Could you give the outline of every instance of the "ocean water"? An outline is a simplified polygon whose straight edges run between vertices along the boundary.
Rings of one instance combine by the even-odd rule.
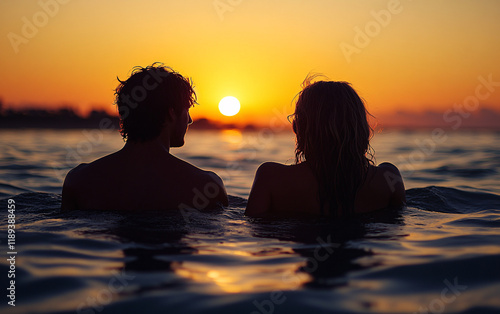
[[[87,162],[120,148],[123,144],[118,134],[96,130],[0,130],[0,250],[3,256],[0,260],[1,313],[339,313],[499,313],[500,306],[500,132],[472,131],[448,132],[437,138],[431,131],[386,131],[376,134],[372,142],[378,162],[391,161],[402,170],[407,190],[407,206],[401,210],[381,212],[350,221],[335,222],[289,219],[257,219],[245,217],[243,213],[255,170],[264,161],[293,162],[293,134],[289,132],[257,131],[189,131],[183,148],[173,149],[172,153],[200,167],[217,172],[224,179],[230,198],[230,207],[220,212],[151,213],[139,214],[108,212],[60,212],[61,186],[66,172],[80,162]],[[15,248],[8,248],[8,199],[15,200]],[[15,253],[15,307],[8,305],[10,257]]]

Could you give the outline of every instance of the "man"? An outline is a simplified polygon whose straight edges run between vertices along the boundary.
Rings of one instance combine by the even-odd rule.
[[[181,147],[184,143],[184,138],[188,125],[193,123],[188,111],[196,100],[196,95],[189,80],[170,68],[154,64],[145,68],[136,67],[127,81],[120,81],[115,94],[120,117],[120,131],[126,143],[121,150],[87,164],[81,164],[68,173],[63,186],[62,199],[62,210],[78,209],[85,210],[126,210],[130,211],[153,210],[165,210],[193,208],[200,210],[228,205],[227,195],[222,180],[215,173],[202,170],[170,154],[169,147]]]

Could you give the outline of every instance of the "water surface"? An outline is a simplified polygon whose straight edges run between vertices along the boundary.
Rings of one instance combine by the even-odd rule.
[[[218,131],[195,131],[187,133],[186,146],[171,152],[203,168],[215,171],[223,177],[230,195],[230,205],[226,210],[210,214],[201,212],[136,214],[108,212],[59,212],[62,180],[68,170],[80,162],[87,162],[120,148],[123,144],[118,134],[79,130],[67,131],[36,130],[10,131],[1,130],[0,203],[3,213],[1,250],[7,253],[6,238],[7,198],[13,198],[16,203],[16,307],[7,306],[7,297],[0,305],[0,311],[15,313],[134,313],[138,312],[199,313],[493,313],[500,311],[500,198],[499,194],[500,144],[497,132],[471,132],[449,133],[446,141],[430,145],[430,132],[388,132],[376,135],[373,142],[378,162],[392,161],[402,169],[407,189],[408,206],[401,210],[368,215],[356,220],[333,223],[314,220],[247,218],[243,214],[255,170],[260,163],[269,160],[287,163],[293,162],[293,133]],[[0,261],[1,282],[5,289],[9,265],[5,258]]]

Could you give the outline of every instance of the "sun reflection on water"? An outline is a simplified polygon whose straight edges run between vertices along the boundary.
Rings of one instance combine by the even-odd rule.
[[[242,140],[243,137],[241,131],[236,129],[226,129],[221,131],[221,134],[223,141],[232,144],[240,144]]]
[[[214,265],[210,265],[194,262],[185,262],[181,264],[176,264],[174,270],[176,274],[202,284],[208,284],[207,289],[213,292],[237,293],[269,291],[278,290],[294,290],[311,280],[308,274],[297,271],[300,267],[305,265],[305,263],[282,263],[274,266],[266,265],[256,265],[252,266],[246,265],[237,265],[231,267]]]
[[[295,290],[311,280],[310,275],[298,270],[307,263],[295,254],[292,249],[283,248],[281,252],[270,255],[245,250],[245,242],[238,246],[234,243],[224,243],[212,248],[198,248],[198,256],[218,256],[218,259],[230,259],[230,263],[204,263],[188,261],[174,265],[173,269],[176,274],[202,284],[211,292],[239,293],[281,290]],[[249,257],[253,257],[250,262]]]

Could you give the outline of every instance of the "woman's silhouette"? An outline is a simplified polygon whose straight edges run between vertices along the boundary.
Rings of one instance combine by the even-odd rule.
[[[291,115],[293,130],[296,136],[295,164],[289,166],[271,162],[263,163],[257,171],[245,214],[252,216],[258,216],[269,212],[282,213],[305,213],[322,214],[333,217],[348,216],[357,213],[362,213],[393,206],[401,206],[405,201],[405,191],[403,181],[398,169],[390,163],[385,163],[375,166],[369,142],[372,134],[367,118],[367,113],[363,101],[347,82],[321,81],[311,83],[313,76],[304,81],[302,90],[296,103],[295,113]]]

